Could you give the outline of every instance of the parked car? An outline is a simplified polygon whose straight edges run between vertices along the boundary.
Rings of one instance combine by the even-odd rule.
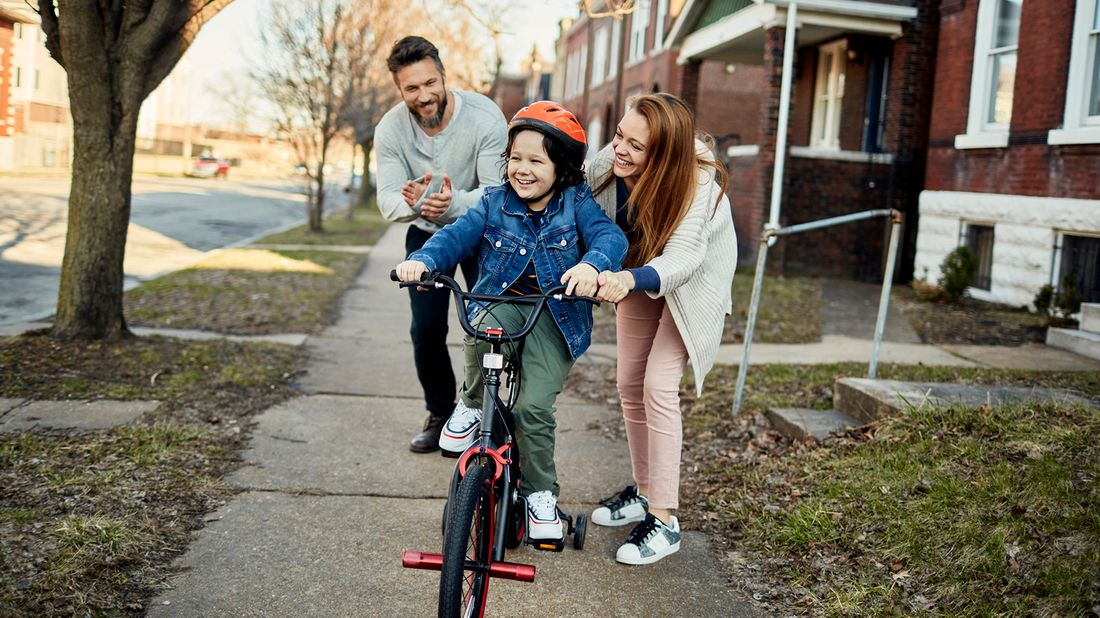
[[[214,157],[200,157],[192,160],[192,164],[188,175],[192,177],[202,178],[217,177],[227,179],[229,169],[231,165],[228,161]]]

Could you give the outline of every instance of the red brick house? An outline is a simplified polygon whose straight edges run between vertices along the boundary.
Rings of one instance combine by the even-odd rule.
[[[786,225],[875,208],[894,207],[907,214],[898,279],[909,280],[916,247],[917,198],[923,181],[939,0],[799,0],[787,153],[780,223]],[[609,88],[600,81],[602,54],[591,51],[605,20],[580,19],[568,33],[567,101],[585,111],[592,130],[606,127],[594,118],[618,117],[616,103],[637,91],[665,90],[680,95],[695,107],[698,127],[719,138],[719,155],[727,161],[742,261],[754,258],[759,234],[768,217],[775,158],[785,26],[789,0],[688,0],[674,3],[661,29],[647,35],[665,37],[648,59],[631,65],[631,46],[624,45],[621,88]],[[769,264],[783,272],[865,278],[881,278],[886,224],[878,219],[785,238],[773,251]],[[649,22],[662,13],[656,2],[639,2],[639,11],[649,10]],[[622,20],[621,32],[632,33],[636,14]],[[579,78],[580,67],[587,67],[587,82]],[[619,42],[612,23],[609,38]]]
[[[924,190],[920,195],[920,220],[915,275],[936,279],[942,258],[958,245],[967,245],[976,256],[979,268],[970,292],[975,298],[1017,305],[1028,305],[1043,284],[1062,285],[1068,277],[1089,302],[1100,302],[1100,49],[1100,3],[1096,0],[944,0],[940,9],[940,36]]]
[[[634,10],[621,18],[580,16],[577,20],[563,22],[558,61],[560,72],[555,77],[565,83],[551,85],[551,92],[562,95],[562,102],[577,114],[586,127],[593,152],[608,143],[630,97],[640,93],[665,92],[699,99],[696,109],[698,126],[719,139],[724,147],[752,140],[759,122],[760,86],[763,82],[763,71],[759,67],[734,65],[718,61],[703,62],[698,70],[685,74],[677,59],[677,52],[666,47],[670,27],[685,5],[684,0],[637,0]],[[604,2],[592,2],[595,12],[605,11]],[[738,79],[728,79],[736,71]]]
[[[907,215],[896,278],[907,281],[912,270],[916,242],[917,198],[924,175],[928,115],[938,22],[938,0],[799,0],[786,159],[779,224],[788,225],[871,209],[895,208]],[[772,179],[775,168],[784,43],[790,0],[689,0],[670,31],[668,45],[678,49],[678,59],[687,75],[701,68],[701,62],[712,61],[758,66],[764,71],[757,133],[729,154],[734,215],[744,256],[754,256],[760,229],[769,217]],[[873,279],[882,278],[886,225],[881,218],[792,236],[779,241],[769,262],[782,272]],[[700,90],[699,106],[705,97]]]

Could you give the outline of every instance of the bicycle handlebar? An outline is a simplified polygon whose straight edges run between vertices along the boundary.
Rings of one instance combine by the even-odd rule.
[[[391,281],[399,282],[399,287],[431,287],[450,290],[454,295],[460,323],[466,333],[475,338],[487,341],[497,341],[511,343],[525,338],[533,329],[537,320],[550,299],[561,301],[584,301],[598,306],[601,302],[592,297],[571,295],[564,295],[566,285],[560,284],[543,293],[523,296],[509,296],[471,293],[463,290],[459,284],[451,277],[439,272],[429,271],[422,272],[420,282],[400,282],[395,270],[391,270],[390,275]],[[479,332],[470,324],[466,309],[463,305],[462,300],[469,300],[481,302],[503,302],[519,304],[531,304],[535,306],[526,322],[518,332],[491,336]]]

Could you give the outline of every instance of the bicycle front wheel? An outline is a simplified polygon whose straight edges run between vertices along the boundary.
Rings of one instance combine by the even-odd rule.
[[[448,519],[444,540],[439,599],[439,618],[470,618],[483,616],[486,602],[493,541],[492,535],[493,495],[490,468],[481,462],[468,467],[448,508]]]

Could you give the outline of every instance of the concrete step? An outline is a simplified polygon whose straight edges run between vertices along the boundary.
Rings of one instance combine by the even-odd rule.
[[[857,378],[840,378],[834,384],[834,408],[862,422],[867,423],[923,405],[948,406],[958,404],[972,406],[988,405],[995,406],[1026,402],[1055,402],[1061,404],[1095,405],[1096,403],[1067,389],[1044,389],[1036,388],[894,381]]]
[[[1080,314],[1080,330],[1092,333],[1100,333],[1100,303],[1082,303]]]
[[[800,408],[768,408],[766,416],[776,430],[793,441],[821,441],[835,432],[840,432],[860,424],[857,420],[835,410],[824,410]]]
[[[1069,351],[1082,356],[1094,359],[1100,359],[1100,333],[1079,330],[1056,328],[1051,327],[1047,330],[1046,345]]]

